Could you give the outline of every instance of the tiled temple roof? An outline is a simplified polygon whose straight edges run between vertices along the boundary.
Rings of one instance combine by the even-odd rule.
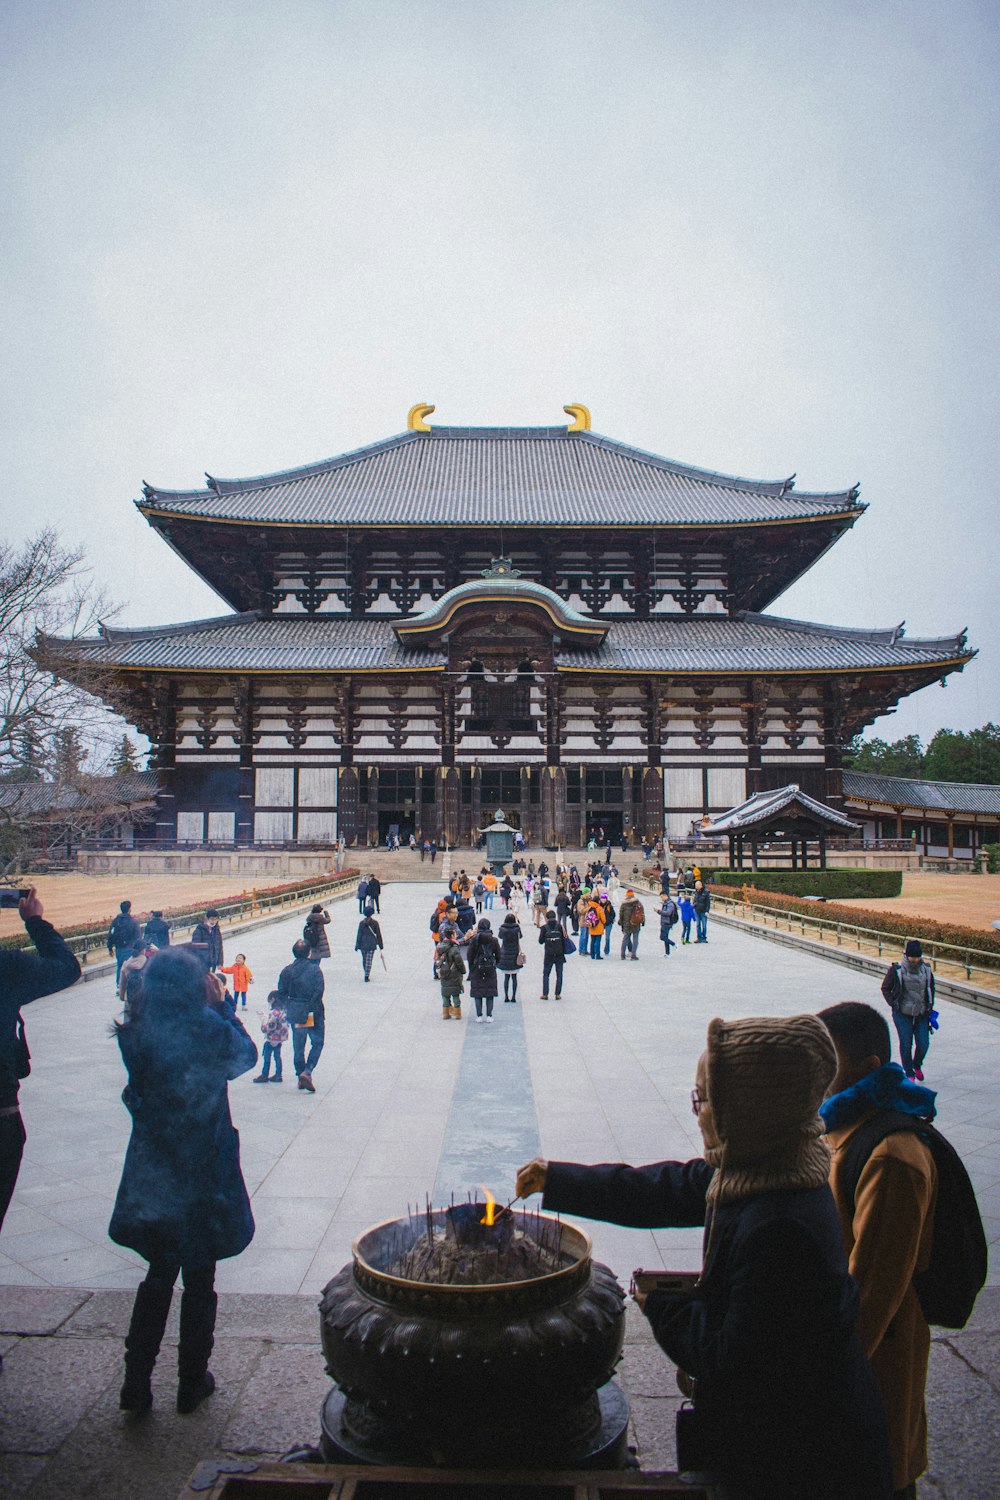
[[[64,783],[42,782],[11,783],[0,786],[0,807],[9,815],[23,817],[96,808],[125,808],[154,801],[157,789],[157,775],[155,771],[125,772],[110,776],[82,776],[77,786]]]
[[[555,660],[560,667],[612,672],[731,673],[768,674],[778,672],[920,668],[966,660],[970,654],[963,635],[935,640],[909,640],[899,631],[853,630],[750,613],[734,618],[722,616],[615,622],[602,616],[608,635],[599,649],[559,649]],[[101,637],[69,643],[51,638],[41,641],[43,655],[64,661],[74,657],[100,665],[131,670],[255,672],[303,672],[441,669],[447,659],[438,649],[403,647],[394,632],[400,618],[267,617],[251,612],[172,626],[137,629],[107,628]]]
[[[924,809],[941,812],[970,812],[1000,815],[1000,786],[991,784],[965,784],[923,780],[849,771],[843,772],[843,789],[845,798],[864,803],[878,803],[900,808]]]
[[[857,488],[825,494],[796,493],[793,479],[760,481],[728,476],[684,465],[587,431],[569,434],[566,428],[462,428],[437,426],[429,432],[408,432],[313,465],[238,481],[208,477],[208,489],[176,492],[144,484],[140,508],[145,514],[272,524],[415,526],[422,525],[605,526],[730,524],[797,521],[846,515],[850,522],[866,508],[857,500]]]

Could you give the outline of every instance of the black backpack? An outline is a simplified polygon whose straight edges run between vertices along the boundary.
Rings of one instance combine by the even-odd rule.
[[[484,977],[490,976],[496,969],[496,956],[491,946],[484,942],[478,945],[473,967],[477,974]]]
[[[913,1284],[928,1323],[947,1328],[964,1328],[987,1277],[987,1245],[975,1192],[963,1162],[951,1143],[929,1122],[900,1112],[884,1111],[863,1123],[849,1140],[840,1182],[853,1210],[858,1180],[872,1152],[888,1135],[901,1131],[913,1131],[930,1150],[937,1169],[938,1185],[930,1263],[926,1271],[914,1275]]]
[[[556,932],[546,932],[543,951],[546,958],[553,960],[561,960],[565,955],[563,933],[560,927]]]

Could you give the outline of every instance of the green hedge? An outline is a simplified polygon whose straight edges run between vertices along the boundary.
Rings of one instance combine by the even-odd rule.
[[[798,870],[748,870],[718,869],[708,873],[714,882],[740,888],[744,883],[758,890],[776,892],[799,896],[821,896],[831,899],[869,898],[880,899],[895,897],[901,893],[902,871],[843,868]]]

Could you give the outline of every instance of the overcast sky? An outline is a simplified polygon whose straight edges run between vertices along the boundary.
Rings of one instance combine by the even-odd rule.
[[[142,479],[173,489],[304,464],[401,431],[414,401],[434,401],[442,424],[558,424],[564,402],[588,403],[596,431],[686,462],[761,479],[798,474],[799,489],[838,490],[859,481],[870,511],[773,611],[832,624],[887,627],[905,619],[910,637],[968,631],[981,656],[961,675],[916,695],[872,731],[890,738],[1000,719],[997,637],[998,101],[1000,10],[991,0],[560,0],[406,0],[230,0],[10,0],[0,13],[0,376],[5,533],[18,537],[47,522],[84,547],[128,624],[169,623],[226,611],[133,510]]]

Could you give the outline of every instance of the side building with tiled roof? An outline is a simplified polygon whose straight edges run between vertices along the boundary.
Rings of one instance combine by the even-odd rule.
[[[110,678],[152,743],[161,789],[156,837],[163,843],[350,843],[384,839],[390,829],[466,843],[498,806],[538,842],[574,844],[598,829],[613,838],[679,833],[753,794],[793,782],[833,807],[842,805],[842,753],[849,738],[908,694],[961,668],[973,656],[962,633],[933,641],[907,637],[902,627],[867,632],[787,619],[763,612],[864,513],[856,487],[821,495],[798,492],[792,479],[758,482],[685,466],[597,435],[579,406],[570,428],[430,428],[420,407],[405,433],[321,463],[247,480],[209,479],[204,491],[170,491],[144,484],[139,512],[236,613],[164,628],[108,629],[92,641],[42,641],[44,658],[67,675]]]
[[[1000,842],[1000,786],[990,784],[941,782],[849,771],[843,773],[844,808],[862,824],[866,842],[906,839],[912,841],[916,851],[929,858],[973,860],[985,844]]]

